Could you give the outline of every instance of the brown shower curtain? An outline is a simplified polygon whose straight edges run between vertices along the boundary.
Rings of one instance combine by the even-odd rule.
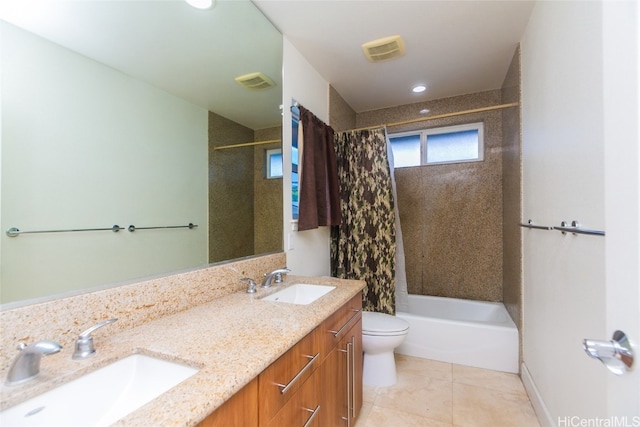
[[[301,154],[298,227],[299,231],[314,229],[320,226],[339,225],[341,220],[340,211],[339,191],[336,161],[336,154],[334,148],[334,130],[302,106],[299,106],[300,116],[299,124],[302,131],[302,138],[298,141]]]
[[[386,135],[384,128],[379,129],[336,133],[334,141],[337,158],[338,178],[340,190],[340,206],[342,221],[340,225],[332,228],[331,251],[331,262],[332,276],[341,278],[366,280],[367,285],[364,291],[363,310],[395,314],[395,255],[396,249],[394,203],[390,170],[387,152]]]

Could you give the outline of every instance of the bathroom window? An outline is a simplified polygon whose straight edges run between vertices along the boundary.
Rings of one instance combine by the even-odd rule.
[[[394,134],[389,135],[392,147],[395,167],[404,167],[424,165],[478,161],[483,161],[483,123],[474,123],[470,124],[426,129],[419,131]]]
[[[266,178],[268,179],[283,178],[283,164],[282,149],[271,149],[265,151],[266,167]]]
[[[394,162],[394,167],[404,167],[417,166],[421,165],[421,157],[422,145],[421,140],[423,136],[419,133],[414,133],[410,134],[403,134],[396,136],[390,134],[390,139],[392,147]]]

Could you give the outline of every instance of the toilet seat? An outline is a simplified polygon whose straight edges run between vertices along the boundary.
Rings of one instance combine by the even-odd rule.
[[[389,314],[363,311],[362,314],[362,331],[363,335],[378,336],[392,336],[403,335],[407,333],[409,328],[409,323],[405,320]]]

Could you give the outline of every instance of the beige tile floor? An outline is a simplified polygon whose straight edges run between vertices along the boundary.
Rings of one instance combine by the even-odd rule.
[[[397,384],[390,387],[376,387],[364,386],[364,406],[355,427],[540,427],[530,402],[520,379],[517,375],[400,355],[396,355],[398,378]]]

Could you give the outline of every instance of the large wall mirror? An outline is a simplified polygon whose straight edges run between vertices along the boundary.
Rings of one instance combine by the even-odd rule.
[[[114,0],[7,0],[0,7],[2,72],[1,89],[1,173],[0,302],[6,308],[42,299],[121,283],[140,278],[259,254],[282,251],[282,179],[266,175],[267,163],[281,146],[282,62],[282,36],[249,0],[218,0],[212,9],[196,10],[182,0],[140,1]],[[5,232],[12,227],[20,231],[12,236]]]

